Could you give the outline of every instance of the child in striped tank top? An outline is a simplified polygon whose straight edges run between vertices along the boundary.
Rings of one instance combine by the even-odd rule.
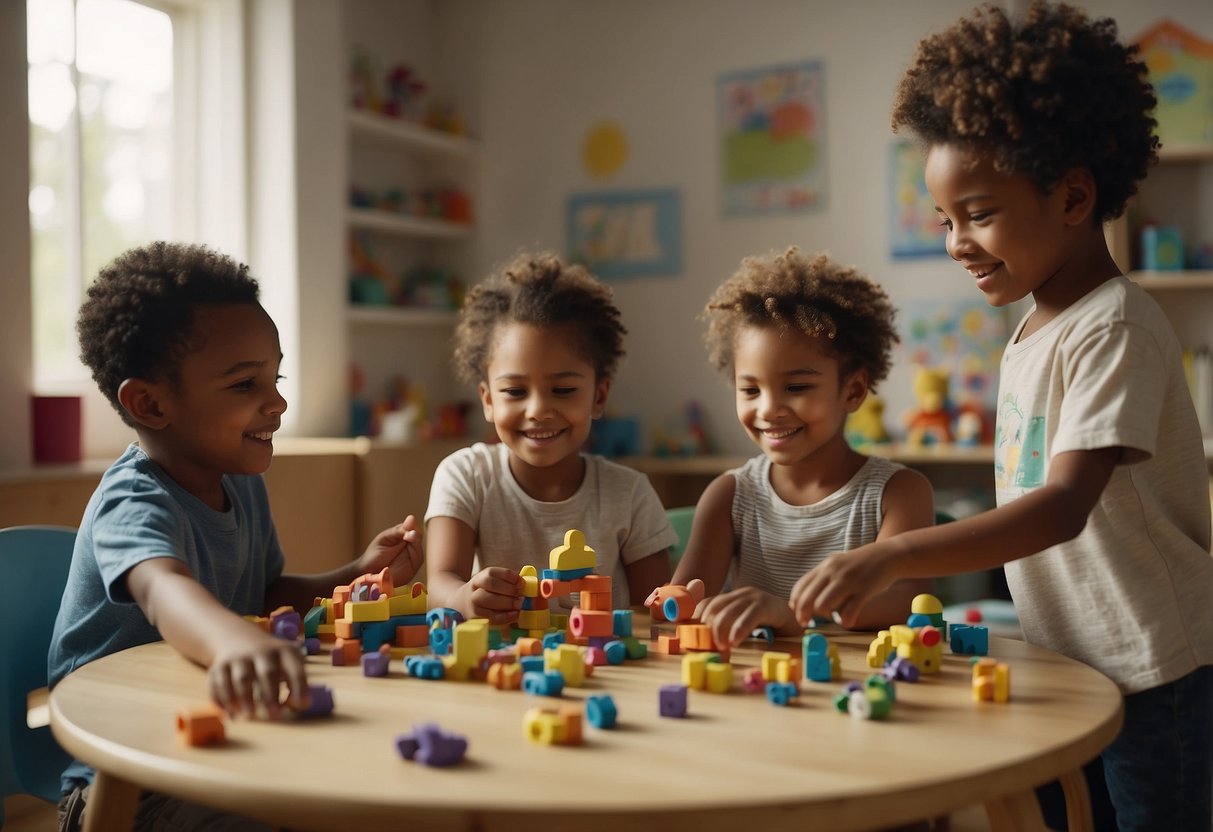
[[[720,643],[736,645],[761,625],[791,635],[802,631],[787,602],[796,580],[831,554],[934,523],[932,487],[922,474],[883,459],[865,456],[850,448],[844,435],[845,420],[889,372],[891,347],[898,339],[893,325],[895,310],[882,289],[852,267],[839,266],[823,254],[808,257],[793,247],[780,256],[746,258],[737,272],[717,289],[706,306],[707,343],[712,363],[734,383],[738,422],[763,453],[714,479],[698,502],[688,545],[673,578],[676,585],[700,578],[707,593],[698,613]],[[850,626],[874,629],[902,619],[914,595],[932,589],[929,579],[899,582],[868,602]],[[722,592],[731,565],[735,566],[734,589]]]

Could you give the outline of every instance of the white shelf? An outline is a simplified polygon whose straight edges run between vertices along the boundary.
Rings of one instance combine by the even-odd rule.
[[[413,152],[464,159],[473,159],[479,154],[479,144],[475,140],[374,113],[362,111],[351,111],[346,115],[351,133],[398,144]]]
[[[1205,290],[1213,288],[1213,270],[1193,270],[1171,271],[1162,272],[1137,270],[1128,273],[1128,277],[1146,289],[1151,290]]]
[[[1213,161],[1213,144],[1178,144],[1170,145],[1164,144],[1159,153],[1159,162],[1198,162]]]
[[[347,213],[347,222],[351,228],[403,236],[436,239],[463,239],[471,236],[473,229],[471,225],[426,217],[418,217],[373,209],[357,208],[348,208]]]
[[[453,326],[457,318],[457,313],[453,310],[404,307],[363,305],[352,304],[347,307],[346,316],[348,321],[352,323],[397,326]]]

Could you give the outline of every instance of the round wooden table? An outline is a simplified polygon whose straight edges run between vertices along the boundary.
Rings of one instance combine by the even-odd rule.
[[[1070,799],[1071,829],[1089,826],[1089,804],[1079,768],[1114,739],[1122,720],[1122,699],[1112,681],[1085,665],[1015,640],[991,639],[991,656],[1011,664],[1011,703],[973,702],[968,658],[945,653],[942,672],[916,684],[898,683],[892,716],[886,721],[864,721],[836,712],[831,701],[846,681],[866,679],[868,634],[826,630],[842,654],[842,681],[802,684],[801,696],[788,707],[772,706],[762,694],[691,692],[684,720],[658,716],[658,686],[679,681],[682,656],[651,655],[644,660],[596,669],[583,688],[565,688],[566,704],[603,691],[612,695],[619,709],[619,727],[604,731],[587,726],[584,746],[539,746],[524,738],[521,721],[528,708],[557,702],[475,682],[427,681],[408,677],[397,660],[387,678],[364,678],[359,667],[332,667],[326,655],[309,658],[310,682],[331,685],[337,706],[331,719],[228,722],[226,746],[194,748],[178,742],[175,716],[181,708],[206,703],[205,673],[163,643],[142,646],[94,661],[70,674],[50,694],[53,734],[67,750],[99,770],[87,813],[88,829],[127,828],[141,787],[298,829],[525,830],[551,829],[618,830],[631,821],[669,830],[864,830],[942,815],[961,807],[984,802],[994,830],[1043,828],[1031,788],[1060,777]],[[469,738],[467,759],[454,768],[429,768],[399,757],[393,738],[428,720]],[[798,640],[773,646],[749,641],[731,657],[736,676],[757,664],[766,648],[799,653]]]

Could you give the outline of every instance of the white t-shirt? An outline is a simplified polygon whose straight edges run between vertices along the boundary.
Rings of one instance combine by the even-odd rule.
[[[1006,573],[1026,639],[1091,665],[1112,678],[1126,694],[1165,684],[1213,661],[1213,559],[1210,555],[1210,514],[1207,471],[1199,427],[1182,366],[1181,348],[1162,310],[1139,286],[1120,276],[1098,287],[1029,337],[1017,343],[1022,321],[1002,358],[995,454],[996,501],[1001,506],[1046,483],[1051,456],[1068,451],[1123,447],[1126,452],[1077,538],[1006,565]]]
[[[577,492],[567,500],[556,502],[537,501],[522,490],[509,469],[507,445],[479,443],[451,454],[439,465],[432,483],[426,521],[438,516],[456,517],[476,531],[476,555],[479,568],[494,566],[517,570],[530,563],[540,572],[549,567],[549,551],[563,544],[565,531],[579,528],[597,557],[596,573],[611,576],[614,608],[624,609],[645,599],[630,599],[624,566],[667,549],[678,539],[653,488],[644,474],[596,456],[585,455],[585,476]]]

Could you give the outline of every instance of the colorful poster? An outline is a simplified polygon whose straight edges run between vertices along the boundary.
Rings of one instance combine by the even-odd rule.
[[[901,305],[899,316],[900,347],[896,362],[898,366],[912,365],[946,370],[950,377],[950,399],[953,409],[978,408],[986,418],[992,418],[996,406],[999,365],[1009,332],[1006,310],[990,306],[980,299],[969,300],[912,300]]]
[[[570,195],[567,206],[567,231],[569,258],[582,264],[602,279],[655,275],[672,275],[681,273],[681,212],[679,191],[672,189],[659,190],[585,193]]]
[[[727,216],[749,216],[803,212],[823,205],[826,195],[825,171],[824,70],[820,62],[813,61],[731,73],[719,77],[717,88],[721,143],[723,212]]]
[[[889,168],[889,184],[890,252],[893,258],[945,255],[946,229],[942,226],[933,201],[925,186],[924,176],[925,156],[920,146],[910,142],[898,141],[891,145]]]

